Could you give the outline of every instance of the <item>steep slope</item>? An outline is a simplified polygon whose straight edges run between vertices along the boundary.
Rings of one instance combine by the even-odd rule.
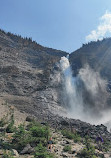
[[[84,64],[88,63],[91,67],[97,71],[99,71],[103,77],[109,79],[107,80],[111,80],[111,72],[110,74],[111,68],[111,38],[106,38],[101,41],[93,42],[91,42],[87,44],[83,44],[83,46],[81,48],[70,54],[70,61],[72,64],[72,70],[73,68],[75,75],[81,67],[85,65]]]
[[[98,133],[105,136],[105,139],[111,140],[111,134],[109,133],[104,125],[96,126],[83,122],[79,120],[65,118],[58,115],[53,114],[60,114],[65,112],[63,106],[61,88],[61,84],[52,84],[51,76],[57,69],[56,63],[59,61],[62,56],[66,56],[67,54],[66,52],[44,47],[38,44],[30,39],[19,37],[21,36],[14,35],[10,33],[6,33],[0,29],[0,98],[5,106],[16,107],[17,111],[19,109],[21,113],[25,112],[30,115],[35,115],[36,119],[43,123],[48,122],[52,127],[60,129],[64,128],[71,129],[76,129],[81,135],[85,134],[90,129],[91,136],[94,140]],[[77,58],[74,53],[70,55],[70,60],[75,69],[74,63],[78,64],[77,66],[80,68],[82,64],[79,64],[83,62],[78,62],[78,59],[82,61],[81,56]],[[57,74],[54,75],[55,79]],[[21,114],[20,117],[21,119]]]
[[[98,145],[93,139],[85,141],[85,138],[83,132],[82,133],[81,137],[76,130],[75,128],[66,130],[66,126],[64,130],[58,130],[51,127],[51,128],[46,127],[46,125],[42,123],[44,122],[39,122],[25,113],[19,112],[16,108],[9,105],[6,106],[5,102],[4,101],[0,99],[0,150],[0,157],[9,157],[13,156],[16,158],[20,157],[21,158],[34,158],[34,155],[36,151],[35,149],[42,143],[45,150],[45,152],[47,148],[46,141],[47,143],[46,136],[47,130],[49,131],[47,137],[51,136],[54,143],[52,150],[52,153],[56,156],[53,156],[53,158],[58,157],[58,158],[62,158],[66,157],[69,158],[77,157],[81,157],[82,151],[86,147],[87,143],[91,144],[93,145],[93,149],[96,153],[93,152],[94,155],[97,155],[101,157],[109,158],[111,154],[110,142],[109,141],[102,145],[103,152],[98,150]],[[95,132],[99,130],[105,133],[106,133],[105,126],[101,126],[96,129],[94,128],[96,127],[90,127],[90,129],[95,129]],[[48,148],[47,153],[46,151],[45,154],[43,149],[42,151],[45,155],[51,152]],[[91,148],[89,145],[89,149],[91,150]],[[67,150],[67,147],[69,147],[69,150]],[[34,129],[34,133],[33,135],[33,131]],[[39,130],[39,134],[38,136],[38,132]],[[45,132],[45,136],[44,138],[44,134]],[[104,152],[104,150],[106,151],[108,152]],[[94,134],[96,137],[95,133]],[[39,150],[38,153],[39,155]]]
[[[6,101],[6,102],[18,107],[18,108],[22,110],[26,110],[28,112],[34,113],[36,110],[39,116],[41,110],[43,113],[43,109],[45,109],[44,113],[49,113],[45,111],[49,109],[51,110],[56,109],[61,105],[58,95],[60,96],[59,91],[60,93],[59,87],[51,87],[50,84],[50,75],[53,69],[55,64],[60,60],[61,56],[66,56],[67,54],[66,52],[44,47],[38,44],[30,38],[23,38],[20,36],[14,35],[10,33],[5,33],[4,31],[0,30],[0,94]]]

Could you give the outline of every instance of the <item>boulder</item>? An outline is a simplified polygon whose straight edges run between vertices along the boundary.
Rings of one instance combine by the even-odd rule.
[[[31,122],[34,120],[34,117],[28,116],[26,117],[26,121]]]
[[[18,150],[12,149],[13,153],[13,156],[19,157],[19,155],[17,151]]]
[[[19,153],[22,154],[30,154],[34,152],[34,149],[29,145],[31,144],[27,144],[25,148],[24,146],[24,149]]]
[[[3,132],[7,129],[5,127],[0,127],[0,132]]]
[[[0,149],[0,155],[3,155],[3,151],[4,150]]]

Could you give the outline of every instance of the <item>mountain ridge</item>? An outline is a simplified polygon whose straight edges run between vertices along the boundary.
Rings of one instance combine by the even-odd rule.
[[[99,40],[97,41],[93,41],[87,44],[83,44],[83,46],[70,54],[70,61],[72,66],[73,72],[75,71],[76,73],[74,74],[77,74],[79,69],[84,66],[85,63],[90,64],[88,65],[96,71],[100,72],[101,76],[106,79],[111,80],[111,74],[108,72],[110,72],[111,62],[110,64],[111,56],[111,38],[106,38],[100,41]]]
[[[0,30],[0,68],[1,78],[0,85],[1,87],[0,92],[2,96],[2,93],[6,95],[11,95],[16,98],[16,96],[25,97],[29,97],[33,105],[37,104],[42,107],[43,105],[47,105],[46,107],[52,108],[56,111],[56,104],[60,109],[64,104],[61,100],[62,97],[61,92],[61,85],[57,85],[51,86],[51,80],[50,75],[52,75],[56,69],[56,65],[60,60],[62,56],[67,56],[68,53],[66,52],[50,48],[44,47],[34,41],[30,38],[24,38],[19,35],[15,35],[11,33]],[[74,75],[77,75],[79,71],[84,65],[86,62],[92,68],[96,71],[100,72],[101,76],[109,81],[111,80],[111,74],[109,73],[111,69],[111,65],[110,61],[111,57],[111,38],[108,38],[101,41],[91,42],[87,44],[83,44],[83,46],[77,50],[69,54],[69,60],[71,64],[72,70]],[[102,65],[102,61],[105,63]],[[16,103],[19,101],[15,101]],[[110,89],[110,83],[109,86]]]

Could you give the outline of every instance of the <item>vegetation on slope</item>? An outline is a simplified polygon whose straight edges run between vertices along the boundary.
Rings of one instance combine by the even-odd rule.
[[[5,158],[13,158],[14,156],[14,150],[18,152],[20,156],[24,155],[28,155],[27,154],[35,158],[53,158],[57,157],[57,155],[56,150],[59,150],[60,146],[62,146],[61,151],[61,157],[64,157],[65,153],[70,156],[70,155],[74,155],[75,157],[84,158],[91,158],[104,157],[103,151],[107,152],[111,149],[111,145],[110,142],[103,141],[105,142],[102,145],[102,153],[96,152],[100,150],[98,150],[98,146],[94,140],[93,140],[88,136],[87,135],[83,137],[80,136],[77,131],[73,132],[67,129],[66,129],[59,131],[62,134],[58,135],[56,130],[54,133],[56,137],[53,142],[54,142],[56,148],[58,149],[53,149],[53,152],[48,151],[47,148],[47,143],[52,134],[52,129],[46,124],[43,125],[36,121],[32,119],[27,118],[27,121],[29,122],[25,122],[19,125],[20,126],[15,126],[14,114],[14,110],[10,108],[10,113],[9,113],[3,117],[0,121],[0,140],[1,138],[0,144],[2,152],[2,157]],[[76,152],[74,152],[74,147],[75,149],[76,144],[82,147],[82,149]],[[63,136],[63,140],[68,142],[60,145],[57,145],[57,144]],[[58,142],[56,141],[59,140]],[[1,155],[1,150],[0,153]]]

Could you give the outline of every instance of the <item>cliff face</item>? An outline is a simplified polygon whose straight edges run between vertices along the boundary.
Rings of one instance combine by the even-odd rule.
[[[51,74],[55,80],[56,76],[57,75],[53,76],[54,71],[57,69],[56,65],[60,60],[61,57],[67,55],[67,53],[59,50],[44,47],[38,44],[30,38],[23,38],[20,36],[14,35],[10,33],[6,33],[0,29],[0,97],[5,100],[7,104],[14,105],[22,111],[33,114],[37,116],[42,119],[44,117],[50,117],[50,113],[60,114],[65,112],[64,107],[63,109],[64,104],[62,100],[61,85],[59,84],[53,84],[51,78]],[[111,38],[102,41],[94,42],[84,45],[76,51],[70,54],[69,58],[72,68],[74,74],[76,75],[81,67],[87,62],[91,67],[97,71],[100,71],[101,75],[109,81],[111,80],[111,72],[110,74],[111,66]],[[110,88],[110,83],[109,86]]]
[[[105,39],[101,40],[103,41],[91,42],[88,44],[83,44],[83,46],[79,49],[74,52],[73,51],[70,55],[70,61],[72,65],[72,68],[75,74],[77,73],[79,69],[87,63],[88,64],[94,69],[95,69],[95,70],[100,72],[103,78],[105,78],[109,80],[111,80],[111,72],[110,74],[111,68],[111,38],[109,38]]]
[[[87,44],[83,44],[83,45],[81,48],[70,54],[69,59],[72,67],[73,75],[76,76],[79,72],[79,76],[83,74],[82,82],[80,85],[80,92],[82,92],[82,95],[84,103],[85,103],[86,109],[94,107],[99,108],[97,109],[92,113],[96,113],[96,115],[98,115],[98,111],[99,109],[99,112],[102,108],[101,105],[103,104],[103,110],[104,112],[107,108],[111,107],[111,83],[110,85],[111,79],[111,38],[106,38],[101,41],[93,42],[91,42]],[[97,86],[99,88],[94,89],[92,88],[92,92],[86,88],[88,85],[90,90],[91,87]],[[101,83],[104,79],[105,83],[106,84],[102,83],[101,85]],[[96,94],[94,98],[93,92]],[[95,79],[95,81],[92,80]],[[88,65],[90,66],[85,66]],[[99,75],[99,80],[98,78]],[[97,102],[96,100],[97,98]]]
[[[57,64],[62,56],[66,56],[68,54],[62,51],[44,47],[38,44],[31,39],[23,38],[20,36],[14,35],[10,33],[6,33],[0,29],[0,100],[3,100],[4,105],[13,106],[17,107],[23,114],[24,110],[27,114],[35,115],[38,120],[42,121],[49,122],[51,126],[55,128],[58,126],[59,130],[63,127],[68,128],[71,126],[79,131],[81,135],[87,131],[87,130],[91,130],[91,134],[95,139],[95,133],[103,133],[107,138],[111,140],[111,136],[103,125],[99,127],[93,126],[87,123],[83,122],[79,120],[65,118],[58,115],[53,114],[62,114],[62,115],[66,112],[64,108],[64,104],[62,101],[62,95],[61,91],[62,91],[61,85],[56,82],[56,78],[58,70]],[[101,75],[109,80],[111,79],[111,74],[109,73],[111,69],[111,39],[106,39],[100,42],[93,42],[84,46],[78,50],[70,54],[69,58],[74,74],[76,75],[81,67],[86,63],[96,70],[100,71]]]
[[[50,84],[50,75],[53,70],[55,64],[60,60],[61,56],[66,56],[67,54],[66,52],[44,47],[36,43],[36,42],[29,38],[29,39],[14,35],[10,33],[5,33],[4,31],[0,30],[0,94],[8,104],[11,104],[18,107],[19,109],[24,110],[28,112],[32,112],[37,111],[38,114],[40,114],[40,111],[46,110],[44,112],[49,109],[53,111],[58,111],[56,107],[61,108],[60,105],[61,105],[60,98],[60,90],[58,86],[52,87]]]

